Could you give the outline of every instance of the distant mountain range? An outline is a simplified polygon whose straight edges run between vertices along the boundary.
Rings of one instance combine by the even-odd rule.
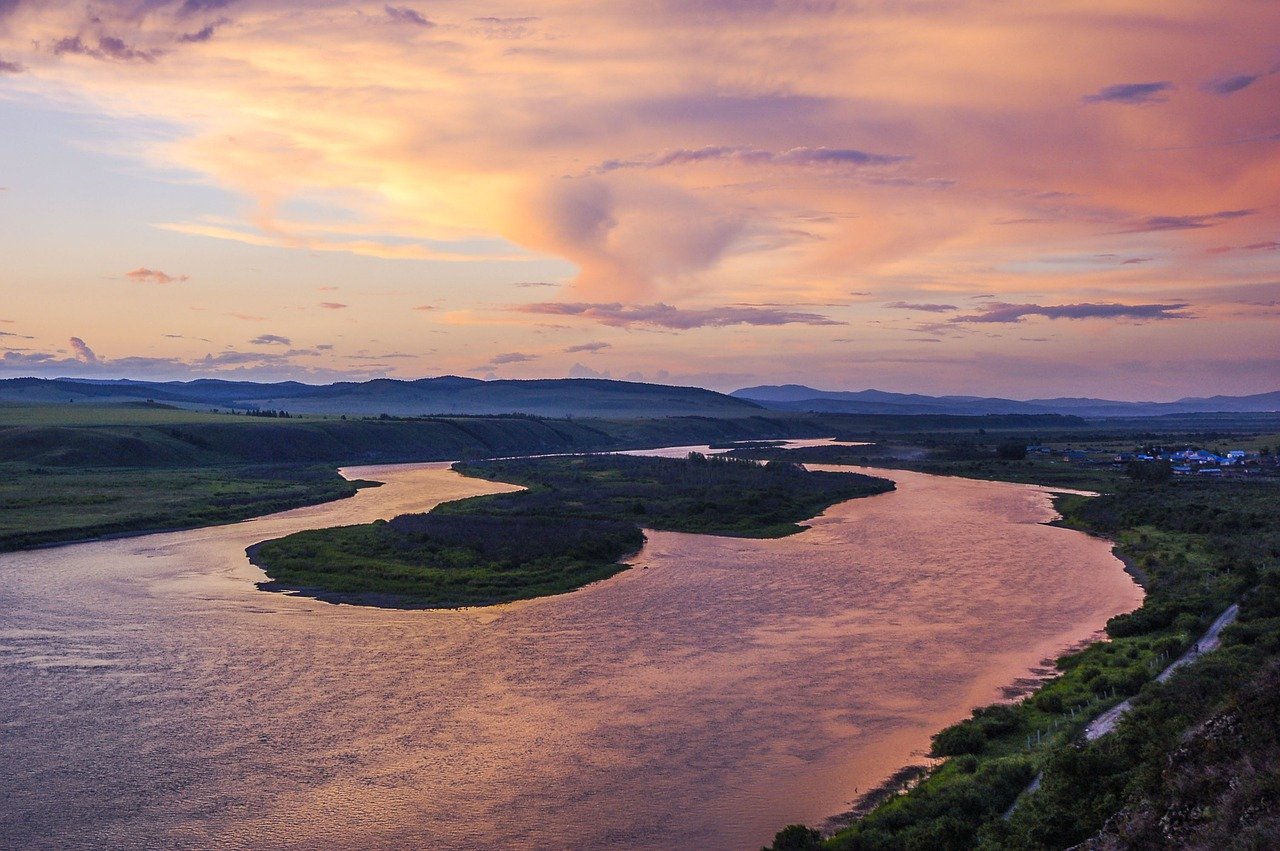
[[[503,380],[485,381],[452,375],[411,381],[380,379],[357,383],[347,382],[316,386],[296,382],[264,383],[205,380],[182,382],[21,378],[0,380],[0,402],[116,404],[150,400],[185,408],[285,410],[291,413],[413,416],[432,414],[486,415],[522,413],[540,416],[621,418],[680,416],[739,417],[763,414],[760,404],[704,389],[596,379]]]
[[[1175,402],[1125,402],[1087,398],[1017,400],[970,396],[932,396],[878,391],[824,391],[797,384],[748,387],[727,395],[705,389],[599,379],[481,380],[453,375],[409,381],[389,379],[317,385],[296,382],[262,383],[206,379],[183,382],[21,378],[0,380],[0,402],[115,404],[148,401],[192,409],[283,410],[291,413],[414,416],[437,414],[485,415],[522,413],[538,416],[624,418],[680,416],[745,417],[773,411],[867,414],[921,414],[974,416],[1020,414],[1057,414],[1091,418],[1160,416],[1171,414],[1280,412],[1280,391],[1240,397],[1185,398]]]
[[[932,396],[886,392],[872,389],[861,391],[824,391],[801,385],[765,385],[740,389],[729,395],[758,403],[769,409],[783,411],[871,414],[939,414],[962,415],[1013,414],[1060,414],[1087,417],[1140,417],[1202,413],[1255,413],[1280,411],[1280,391],[1239,397],[1219,396],[1204,398],[1189,397],[1172,402],[1127,402],[1089,398],[1063,398],[1035,399],[1023,401],[999,398],[967,396]]]

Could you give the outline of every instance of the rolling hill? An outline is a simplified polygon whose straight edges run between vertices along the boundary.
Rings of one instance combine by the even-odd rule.
[[[23,378],[0,380],[0,402],[43,403],[87,402],[97,405],[150,401],[188,408],[250,410],[284,410],[290,413],[413,416],[440,414],[469,415],[521,414],[549,417],[585,417],[618,418],[685,416],[739,417],[762,413],[760,404],[703,389],[598,379],[501,380],[489,381],[453,376],[406,381],[389,379],[316,385],[294,382],[266,383],[201,380],[185,382],[107,381]]]

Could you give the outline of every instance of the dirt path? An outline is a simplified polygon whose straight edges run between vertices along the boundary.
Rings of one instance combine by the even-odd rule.
[[[1216,649],[1219,645],[1221,631],[1237,619],[1239,611],[1238,604],[1232,604],[1212,623],[1207,631],[1191,648],[1165,668],[1156,678],[1156,682],[1165,682],[1177,669],[1194,661],[1204,654]],[[1093,741],[1113,731],[1118,722],[1132,707],[1131,699],[1125,699],[1093,719],[1084,730],[1086,741]],[[1002,816],[1005,820],[1009,819],[1023,798],[1039,788],[1043,775],[1039,773]]]
[[[1235,620],[1238,615],[1238,604],[1233,604],[1218,617],[1195,645],[1163,670],[1156,678],[1156,682],[1164,682],[1179,668],[1194,661],[1201,655],[1217,648],[1220,643],[1220,634],[1223,629]],[[1100,715],[1088,724],[1084,732],[1086,740],[1093,741],[1111,732],[1121,717],[1127,713],[1131,707],[1131,701],[1126,699]]]

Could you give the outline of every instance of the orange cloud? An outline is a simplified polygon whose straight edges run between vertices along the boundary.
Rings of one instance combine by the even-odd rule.
[[[1216,350],[1264,341],[1260,324],[1214,312],[1212,290],[1277,280],[1279,252],[1264,250],[1280,226],[1273,33],[1280,31],[1280,5],[1238,0],[1210,4],[1080,0],[1002,4],[965,0],[948,3],[583,4],[560,0],[492,0],[482,17],[453,4],[244,0],[228,4],[46,2],[8,4],[0,35],[0,68],[26,95],[115,117],[159,122],[175,132],[129,140],[129,153],[167,177],[177,169],[244,199],[242,215],[217,219],[204,209],[181,210],[157,227],[214,245],[214,239],[297,256],[340,253],[404,264],[466,263],[469,274],[431,277],[412,301],[448,304],[447,324],[530,326],[530,315],[505,310],[510,281],[565,281],[563,304],[587,306],[564,322],[605,321],[629,328],[722,327],[719,337],[766,327],[732,324],[721,304],[768,303],[795,314],[805,302],[837,302],[827,320],[859,326],[847,339],[868,359],[892,355],[919,323],[910,310],[976,315],[964,300],[980,292],[1012,306],[1195,304],[1197,317],[1217,316],[1196,343]],[[1175,356],[1198,321],[1126,325],[1058,322],[1068,353],[1072,335],[1089,335],[1090,349],[1115,363],[1128,345]],[[968,357],[1004,323],[974,323],[947,339]],[[769,326],[790,345],[833,343],[819,325]],[[707,374],[738,371],[710,347],[680,351],[705,360]],[[165,284],[185,277],[140,267],[128,279]],[[516,275],[491,269],[494,263],[522,264]],[[539,351],[564,349],[567,333]],[[246,301],[214,305],[224,314]],[[492,354],[469,351],[467,365]]]
[[[1264,63],[1280,11],[1247,3],[1141,8],[1160,25],[1134,27],[1124,5],[1100,15],[1088,0],[1055,3],[1038,14],[968,1],[911,10],[824,4],[732,14],[711,5],[686,14],[645,7],[583,9],[564,0],[497,0],[482,21],[442,7],[428,19],[412,7],[363,2],[330,6],[324,15],[298,15],[299,2],[247,0],[194,17],[156,8],[143,17],[66,1],[16,7],[4,53],[47,84],[78,92],[114,113],[163,117],[187,128],[186,136],[143,150],[151,161],[195,169],[256,200],[256,212],[236,226],[197,221],[166,225],[179,232],[270,246],[357,253],[392,259],[476,259],[497,252],[450,249],[462,240],[498,237],[575,263],[583,293],[595,297],[669,297],[727,288],[765,252],[769,269],[817,292],[833,272],[896,273],[901,266],[947,266],[984,249],[1025,253],[1131,221],[1177,219],[1212,209],[1263,209],[1280,188],[1268,142],[1235,143],[1273,131],[1258,103],[1269,96],[1261,74],[1227,73],[1238,62]],[[347,208],[368,231],[363,239],[325,233],[338,219],[307,230],[281,220],[278,210],[290,199],[322,199]],[[1261,234],[1276,218],[1270,211],[1248,231]]]

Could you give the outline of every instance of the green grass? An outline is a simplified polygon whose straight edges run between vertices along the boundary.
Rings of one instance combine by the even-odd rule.
[[[351,601],[418,605],[433,607],[484,605],[562,593],[611,576],[627,567],[617,559],[640,549],[645,539],[638,527],[624,523],[577,521],[563,517],[499,518],[480,516],[411,515],[386,522],[301,532],[259,545],[252,557],[272,578],[261,586],[268,589],[302,589],[317,596],[340,595]]]
[[[108,426],[145,426],[220,422],[249,419],[243,416],[226,413],[216,413],[206,410],[188,410],[165,405],[150,405],[143,403],[104,405],[77,403],[34,405],[0,402],[0,426],[50,426],[73,427]]]
[[[106,535],[213,525],[354,495],[357,485],[342,478],[332,468],[273,465],[162,469],[104,469],[80,470],[2,464],[0,468],[0,550],[12,550],[52,543],[82,540]]]

